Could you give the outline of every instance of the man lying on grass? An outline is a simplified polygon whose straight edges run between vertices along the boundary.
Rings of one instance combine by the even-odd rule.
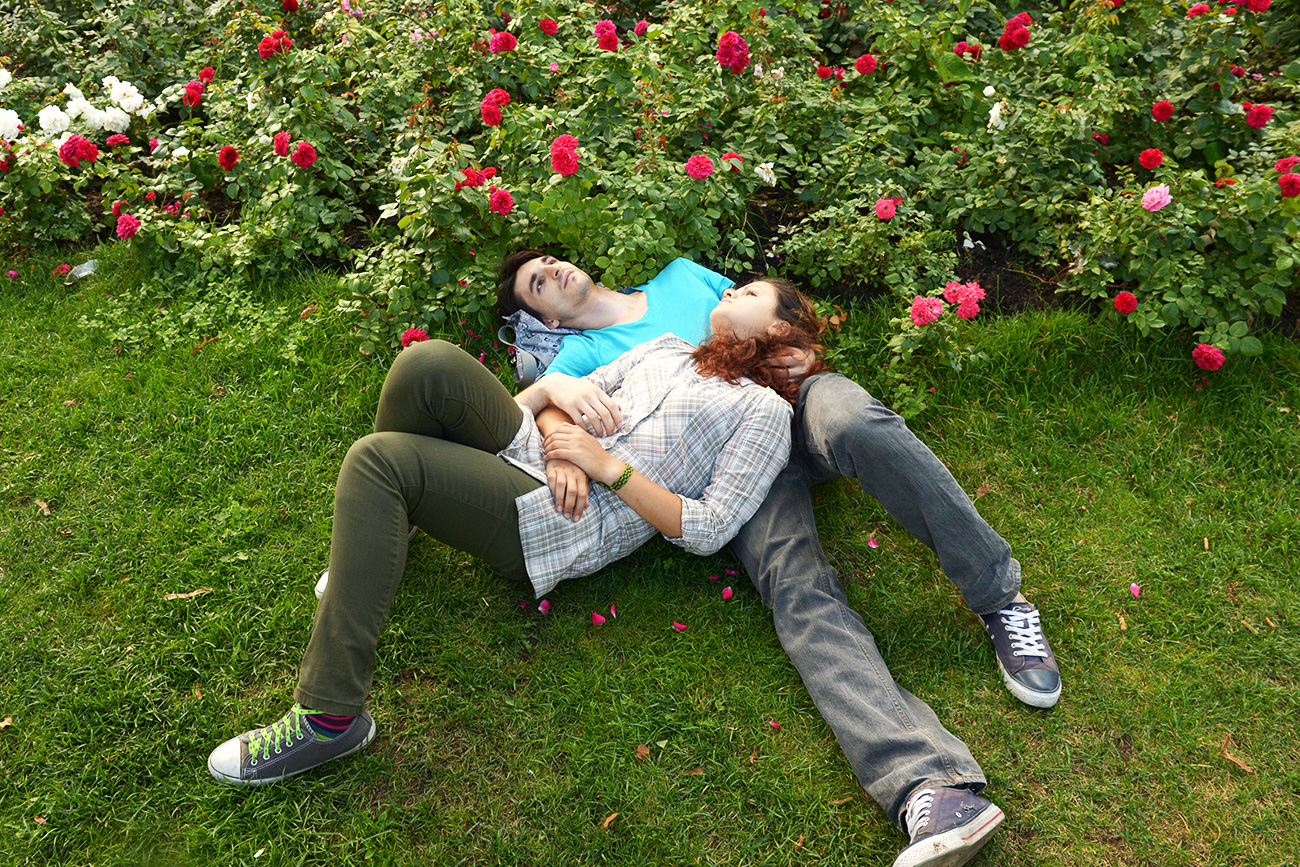
[[[1009,546],[982,518],[942,462],[912,434],[902,419],[845,376],[822,371],[803,378],[796,402],[792,457],[758,510],[730,543],[765,604],[772,610],[779,638],[865,789],[912,841],[895,862],[896,867],[964,864],[1002,823],[1002,811],[977,794],[987,781],[965,744],[945,729],[927,705],[895,683],[861,617],[853,610],[817,538],[809,486],[837,477],[852,477],[915,537],[936,552],[941,567],[991,635],[1003,681],[1016,698],[1034,707],[1053,707],[1061,692],[1060,675],[1034,606],[1020,593],[1020,567]],[[617,429],[624,418],[617,403],[580,377],[644,340],[669,332],[695,344],[704,339],[710,315],[753,290],[685,259],[677,259],[647,284],[625,294],[600,285],[571,263],[530,250],[508,255],[501,266],[497,300],[504,316],[522,308],[549,328],[574,329],[538,382],[521,393],[518,400],[534,407],[553,405],[536,417],[543,432],[571,419],[602,435]],[[558,509],[576,521],[590,502],[587,481],[579,469],[558,460],[547,462]],[[796,352],[779,360],[798,378],[804,361]]]

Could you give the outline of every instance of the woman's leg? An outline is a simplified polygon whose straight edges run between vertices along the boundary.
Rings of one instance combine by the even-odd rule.
[[[329,582],[316,611],[311,640],[302,662],[295,699],[304,706],[326,714],[358,715],[371,688],[379,637],[405,566],[408,522],[414,522],[434,538],[481,559],[508,576],[526,578],[514,499],[543,483],[488,451],[424,435],[387,431],[366,436],[353,445],[343,463],[336,488]]]

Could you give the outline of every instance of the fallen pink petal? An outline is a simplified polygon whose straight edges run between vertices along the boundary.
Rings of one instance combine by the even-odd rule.
[[[780,730],[782,727],[782,725],[774,720],[769,720],[769,725],[774,729]]]
[[[724,570],[726,574],[734,576],[739,574],[737,570],[729,569]]]
[[[1140,594],[1141,590],[1137,583],[1131,583],[1129,589],[1134,598],[1138,598]]]
[[[872,537],[869,537],[868,543],[867,543],[869,547],[874,549],[879,547],[879,544],[873,535]]]
[[[671,624],[676,631],[683,631],[687,629],[687,625],[675,621]]]
[[[714,581],[719,580],[720,576],[715,574],[716,575],[712,575],[708,576],[709,580],[713,580]]]
[[[543,599],[538,607],[539,612],[544,615],[550,614],[551,604],[549,600]]]
[[[610,609],[610,617],[617,617],[616,608],[614,604],[611,604]]]
[[[601,615],[597,612],[592,612],[592,623],[594,626],[598,626],[602,625],[606,622],[606,618]]]
[[[729,586],[723,589],[722,594],[723,601],[731,599],[734,594],[732,588]]]
[[[521,610],[525,610],[527,606],[527,602],[524,600],[520,600],[519,605],[521,609]]]

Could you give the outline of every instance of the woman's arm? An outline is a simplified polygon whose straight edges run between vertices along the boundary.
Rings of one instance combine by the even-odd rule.
[[[592,479],[609,486],[614,485],[623,475],[629,465],[607,453],[596,439],[576,425],[570,423],[562,425],[546,437],[544,443],[544,454],[549,464],[552,459],[564,460],[576,465]],[[682,536],[683,501],[680,497],[632,469],[631,475],[616,491],[617,495],[641,517],[668,538],[676,539]]]

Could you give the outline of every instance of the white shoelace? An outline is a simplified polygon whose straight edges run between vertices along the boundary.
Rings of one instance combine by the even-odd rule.
[[[1029,656],[1046,657],[1047,653],[1045,637],[1040,623],[1039,612],[1034,610],[1028,612],[1012,609],[1002,609],[999,614],[1011,637],[1013,656]]]
[[[908,804],[905,818],[906,828],[909,835],[913,834],[930,815],[930,809],[936,792],[932,789],[923,789],[913,795]]]

